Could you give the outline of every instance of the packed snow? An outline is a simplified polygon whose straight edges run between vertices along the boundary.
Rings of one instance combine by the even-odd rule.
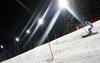
[[[15,57],[2,62],[0,63],[100,63],[100,24],[100,20],[92,24],[94,25],[93,32],[99,32],[99,33],[85,38],[82,38],[82,36],[87,34],[87,32],[82,28],[76,31],[61,37],[50,42],[51,48],[53,53],[54,59],[52,59],[52,58],[49,47],[48,43],[41,46],[35,48],[27,52]],[[87,27],[83,27],[88,31],[89,26],[85,26]]]

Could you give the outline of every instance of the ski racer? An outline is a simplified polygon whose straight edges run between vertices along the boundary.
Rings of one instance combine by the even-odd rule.
[[[89,34],[93,34],[92,33],[93,24],[88,21],[87,20],[87,24],[91,26],[90,27],[89,30],[88,28]]]

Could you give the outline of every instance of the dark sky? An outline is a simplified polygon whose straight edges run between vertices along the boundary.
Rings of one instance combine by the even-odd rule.
[[[15,37],[16,37],[20,34],[22,30],[25,26],[34,12],[36,11],[36,13],[33,19],[34,20],[41,10],[41,13],[39,17],[41,17],[45,11],[51,1],[52,0],[18,0],[21,2],[32,12],[29,12],[26,8],[19,4],[17,0],[2,0],[4,1],[0,2],[1,6],[1,11],[0,16],[1,14],[0,27],[0,45],[3,45],[7,51],[12,51],[12,48],[14,51],[13,47],[14,48]],[[57,22],[51,31],[49,35],[49,39],[51,40],[55,39],[54,35],[53,30],[55,30],[57,37],[57,38],[62,36],[74,30],[75,30],[75,26],[79,24],[79,23],[73,15],[68,11],[64,9],[63,9],[57,21]],[[71,8],[75,10],[77,12],[83,17],[85,17],[85,20],[89,20],[92,18],[90,17],[95,18],[100,16],[100,0],[70,0],[71,5],[70,3]],[[57,0],[54,0],[54,2],[52,6],[52,8],[49,13],[46,17],[44,25],[41,26],[37,32],[34,39],[31,40],[34,41],[36,43],[40,38],[44,32],[53,16],[57,8]],[[35,46],[32,41],[31,43],[30,43],[32,47],[29,47],[29,49],[33,48]],[[1,52],[4,50],[0,49],[0,53]],[[14,52],[9,52],[13,55]],[[23,44],[26,42],[21,43]],[[35,27],[37,25],[36,23]],[[35,28],[34,26],[33,29]],[[36,10],[37,8],[37,12]],[[47,42],[46,40],[45,42]]]
[[[24,8],[26,7],[24,7],[17,2],[17,0],[9,0],[11,1],[6,0],[8,1],[4,0],[0,3],[2,4],[1,7],[1,14],[0,29],[0,45],[2,45],[6,48],[11,47],[13,46],[13,42],[14,42],[16,36],[18,36],[24,27],[27,23],[34,12],[36,11],[37,7],[39,7],[36,13],[36,17],[39,12],[40,12],[41,8],[44,8],[44,11],[47,4],[47,7],[49,2],[50,4],[50,1],[48,0],[49,1],[41,0],[29,0],[31,1],[27,0],[20,0],[20,2],[21,2],[33,13],[31,13]]]
[[[24,26],[25,26],[32,14],[33,13],[35,13],[33,12],[37,9],[38,5],[41,10],[41,7],[45,4],[42,4],[46,1],[44,0],[45,1],[41,0],[29,0],[31,1],[27,0],[20,0],[23,4],[29,8],[32,13],[29,12],[21,5],[15,0],[12,0],[8,1],[4,0],[4,1],[0,3],[4,3],[2,5],[1,11],[2,9],[1,13],[2,19],[1,17],[0,26],[0,31],[1,37],[0,35],[0,40],[1,42],[3,38],[4,40],[4,36],[5,37],[12,34],[14,32],[15,33],[16,32],[20,33],[21,31],[19,30],[22,30]],[[38,11],[36,12],[39,12],[39,8]]]

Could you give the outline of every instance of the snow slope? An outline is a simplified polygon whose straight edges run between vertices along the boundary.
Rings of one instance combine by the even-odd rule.
[[[99,32],[98,34],[90,36],[86,38],[82,38],[81,36],[87,34],[87,32],[86,32],[82,29],[80,29],[74,32],[69,34],[57,39],[50,42],[52,50],[54,57],[53,61],[51,61],[52,59],[50,52],[49,45],[47,44],[45,44],[41,46],[34,48],[34,49],[20,55],[10,59],[2,62],[3,63],[100,63],[100,20],[98,21],[94,23],[93,22],[94,28],[94,30]],[[86,29],[87,30],[89,26],[88,26],[84,28]]]

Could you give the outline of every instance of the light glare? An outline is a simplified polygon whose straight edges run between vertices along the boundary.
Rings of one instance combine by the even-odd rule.
[[[19,41],[19,38],[16,38],[16,41]]]
[[[43,19],[39,19],[39,24],[43,24]]]
[[[25,31],[29,34],[30,32],[30,30]]]
[[[67,7],[67,3],[66,0],[59,0],[59,5],[63,8]]]
[[[3,48],[2,44],[0,47]]]
[[[54,25],[61,12],[62,8],[59,8],[56,12],[51,21],[44,33],[38,43],[38,47],[39,46],[43,43],[47,36],[50,32]]]

